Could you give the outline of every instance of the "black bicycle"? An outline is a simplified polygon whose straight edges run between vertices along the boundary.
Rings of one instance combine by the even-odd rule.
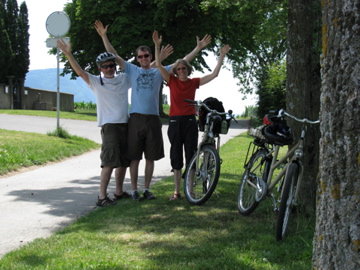
[[[220,134],[227,134],[231,119],[233,119],[232,111],[224,112],[220,112],[210,108],[203,101],[185,100],[188,102],[193,104],[199,108],[203,107],[207,112],[203,129],[203,135],[196,152],[187,167],[184,179],[184,191],[186,198],[190,204],[196,205],[200,205],[206,202],[211,196],[215,189],[219,179],[221,163],[222,162],[219,155],[220,139]]]
[[[262,200],[268,196],[272,198],[274,209],[278,213],[276,229],[276,239],[281,241],[285,237],[288,227],[290,214],[297,203],[298,194],[302,179],[303,173],[303,168],[302,159],[304,155],[303,149],[306,132],[306,124],[317,124],[320,120],[314,121],[306,119],[300,119],[292,115],[281,109],[277,114],[269,114],[270,123],[252,130],[249,134],[254,137],[254,141],[250,143],[247,154],[244,167],[245,169],[241,180],[237,204],[239,212],[245,216],[251,214]],[[280,157],[279,152],[281,146],[292,144],[293,140],[291,133],[285,122],[285,116],[293,119],[303,124],[300,137],[296,143],[291,147],[283,157]],[[273,173],[277,169],[281,171],[277,174]]]

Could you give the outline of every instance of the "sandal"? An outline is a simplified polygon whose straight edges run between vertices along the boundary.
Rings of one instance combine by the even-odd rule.
[[[104,199],[100,199],[98,196],[98,202],[97,200],[96,206],[102,207],[116,204],[117,203],[113,200],[111,200],[107,195]]]
[[[181,194],[179,193],[175,193],[168,199],[172,201],[175,200],[181,199]]]

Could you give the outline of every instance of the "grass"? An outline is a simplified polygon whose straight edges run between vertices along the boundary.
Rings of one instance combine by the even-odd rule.
[[[70,135],[63,130],[54,132],[51,136],[42,134],[4,130],[5,129],[0,129],[0,175],[2,175],[12,171],[15,171],[23,167],[27,167],[35,165],[41,165],[53,161],[57,161],[72,156],[81,154],[85,152],[99,147],[98,143],[79,137]],[[61,134],[64,138],[57,136]]]
[[[0,260],[0,269],[160,269],[219,269],[294,270],[311,269],[312,238],[314,229],[314,218],[300,215],[293,219],[290,228],[290,234],[285,241],[279,242],[275,241],[275,226],[276,220],[270,200],[266,200],[248,217],[239,216],[236,206],[237,192],[245,155],[250,138],[242,134],[220,148],[223,161],[219,183],[213,196],[202,206],[190,206],[186,200],[172,201],[167,200],[173,189],[172,177],[169,177],[152,185],[153,191],[158,198],[152,201],[135,202],[131,200],[120,201],[117,205],[98,209],[83,217],[73,224],[46,239],[39,239],[15,251],[9,253]]]
[[[80,110],[75,110],[75,112],[60,112],[60,118],[68,119],[83,120],[92,121],[96,121],[96,111],[94,110],[78,109]],[[57,113],[56,111],[36,110],[14,110],[0,109],[0,114],[1,114],[24,115],[50,117],[56,118],[57,117]]]
[[[66,119],[83,120],[92,121],[96,121],[97,119],[96,109],[85,109],[81,108],[79,109],[75,109],[75,111],[73,112],[65,112],[61,111],[60,114],[60,118]],[[37,110],[16,110],[0,109],[0,114],[23,115],[37,116],[48,117],[56,118],[57,116],[57,112],[55,111]],[[164,105],[164,113],[168,115],[169,111],[169,105]],[[162,123],[165,124],[168,122],[168,118],[161,118]]]

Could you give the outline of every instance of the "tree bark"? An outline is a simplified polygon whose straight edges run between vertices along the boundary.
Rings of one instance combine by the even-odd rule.
[[[288,112],[300,118],[307,118],[313,120],[319,119],[320,101],[320,38],[321,15],[320,2],[317,0],[289,0],[288,17],[288,40],[287,63],[287,86],[286,109]],[[304,176],[301,188],[300,197],[300,201],[302,205],[306,206],[307,210],[314,213],[315,208],[316,186],[316,181],[318,170],[319,141],[320,135],[319,126],[309,125],[306,134],[304,152]],[[300,134],[301,124],[294,121],[288,120],[288,124],[292,129],[295,139],[299,138]]]
[[[322,1],[323,14],[322,37],[322,66],[321,71],[322,79],[321,92],[320,129],[321,133],[320,152],[320,179],[317,192],[317,206],[316,229],[313,248],[313,269],[320,270],[339,269],[343,270],[354,269],[360,269],[360,136],[360,63],[359,59],[360,53],[360,0],[334,0],[332,1]]]

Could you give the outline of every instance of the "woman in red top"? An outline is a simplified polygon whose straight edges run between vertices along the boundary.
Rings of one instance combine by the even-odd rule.
[[[162,37],[158,35],[158,31],[154,31],[153,35],[153,39],[155,46],[155,50],[156,64],[160,71],[165,81],[167,82],[170,89],[170,118],[168,132],[168,136],[171,144],[170,153],[171,165],[173,169],[174,173],[175,191],[169,200],[175,200],[181,198],[180,191],[181,170],[183,166],[183,147],[185,151],[186,166],[196,151],[198,139],[198,133],[197,124],[195,116],[196,112],[194,106],[190,106],[184,99],[194,100],[196,89],[212,80],[218,76],[224,58],[230,49],[229,45],[226,45],[221,48],[217,64],[213,72],[200,78],[188,78],[192,71],[192,67],[185,59],[178,59],[172,68],[172,73],[169,73],[162,65],[159,56]]]

